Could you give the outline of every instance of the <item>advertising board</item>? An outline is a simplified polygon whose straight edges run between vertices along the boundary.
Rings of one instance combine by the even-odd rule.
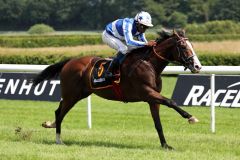
[[[37,74],[31,73],[0,73],[0,99],[5,99],[26,100],[30,100],[51,101],[58,101],[61,99],[60,86],[60,82],[58,79],[52,80],[44,81],[36,86],[33,86],[32,82],[32,78]]]
[[[172,99],[176,101],[178,105],[183,106],[210,106],[211,100],[210,79],[210,75],[179,75],[178,78],[172,97]],[[215,78],[215,92],[214,99],[215,103],[214,104],[215,106],[228,107],[240,107],[240,76],[232,76],[216,75]]]

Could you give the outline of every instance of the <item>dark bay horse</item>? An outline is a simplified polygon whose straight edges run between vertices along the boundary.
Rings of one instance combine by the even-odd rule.
[[[157,44],[155,47],[145,47],[136,49],[129,53],[120,68],[121,74],[121,80],[119,85],[125,102],[135,102],[144,101],[149,104],[152,116],[160,141],[162,148],[171,149],[173,148],[167,144],[163,132],[159,114],[160,103],[174,109],[176,111],[184,118],[188,119],[189,123],[194,123],[199,121],[196,118],[179,107],[177,105],[174,101],[165,97],[160,94],[162,86],[161,74],[165,67],[171,62],[178,63],[191,70],[192,73],[197,73],[201,70],[201,65],[196,55],[190,42],[185,36],[184,32],[174,32],[170,34],[162,31],[161,38],[156,40]],[[87,56],[76,59],[71,59],[51,65],[41,72],[33,81],[34,85],[36,85],[44,80],[52,78],[59,74],[60,76],[62,99],[58,108],[55,112],[55,123],[47,122],[43,123],[43,127],[50,128],[56,128],[56,143],[62,143],[60,138],[61,128],[61,124],[64,117],[73,106],[80,100],[87,97],[91,94],[94,93],[101,97],[111,100],[119,100],[115,95],[112,88],[97,89],[92,89],[90,85],[90,71],[96,61],[101,58],[92,56]]]

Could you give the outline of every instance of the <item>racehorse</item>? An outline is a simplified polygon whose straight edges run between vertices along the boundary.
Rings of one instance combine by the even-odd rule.
[[[55,122],[47,122],[43,123],[43,127],[48,128],[56,128],[56,143],[61,144],[62,142],[60,137],[61,129],[61,124],[64,117],[73,106],[80,100],[87,97],[93,93],[103,98],[110,100],[114,100],[128,102],[135,102],[144,101],[149,104],[151,113],[160,141],[162,147],[168,149],[173,149],[166,141],[163,132],[159,114],[159,110],[160,104],[166,105],[168,107],[172,108],[180,114],[184,118],[188,119],[188,123],[195,123],[199,120],[179,107],[177,105],[174,101],[165,97],[160,94],[162,87],[161,73],[170,62],[180,64],[186,68],[190,69],[192,73],[197,73],[201,70],[201,65],[195,53],[191,44],[183,31],[175,31],[170,33],[163,31],[160,37],[156,41],[156,46],[152,47],[144,47],[133,50],[127,55],[120,67],[120,77],[119,88],[122,94],[122,98],[116,97],[112,87],[97,89],[92,88],[90,84],[90,72],[96,61],[101,58],[93,56],[88,56],[66,60],[49,66],[35,77],[32,84],[36,85],[44,80],[53,78],[58,75],[60,76],[60,81],[62,98],[58,108],[55,112]]]

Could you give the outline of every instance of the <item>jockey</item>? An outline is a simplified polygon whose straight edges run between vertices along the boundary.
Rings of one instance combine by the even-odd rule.
[[[116,50],[117,50],[117,56],[113,59],[108,68],[106,73],[106,77],[104,78],[110,78],[114,77],[112,72],[114,68],[119,66],[122,62],[126,54],[132,50],[138,48],[146,46],[152,46],[156,45],[156,41],[147,41],[144,33],[149,27],[153,27],[151,17],[149,13],[144,11],[140,11],[135,17],[136,18],[130,18],[118,19],[108,24],[102,34],[102,39],[104,43],[105,43],[112,48]],[[139,39],[137,40],[133,39],[135,38]]]

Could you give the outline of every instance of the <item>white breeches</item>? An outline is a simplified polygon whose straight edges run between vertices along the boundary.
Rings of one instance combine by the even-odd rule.
[[[105,43],[112,48],[123,54],[125,54],[129,52],[134,49],[139,48],[138,46],[127,46],[125,42],[126,41],[123,41],[109,34],[105,31],[102,34],[102,39],[104,43]]]

